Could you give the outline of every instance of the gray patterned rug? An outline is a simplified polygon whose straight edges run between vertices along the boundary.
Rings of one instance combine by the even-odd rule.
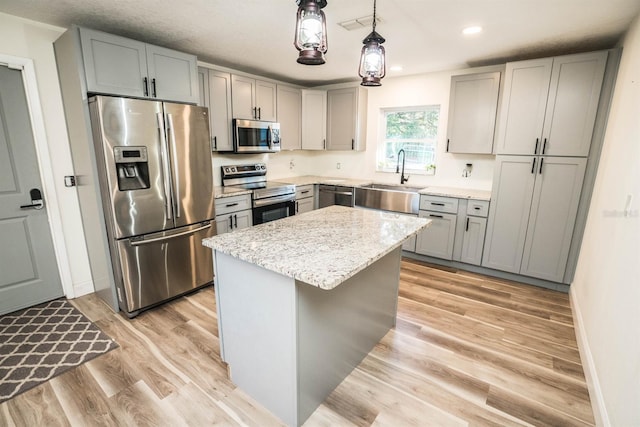
[[[34,387],[70,369],[118,347],[116,343],[112,340],[76,309],[65,299],[59,299],[0,317],[0,403]]]

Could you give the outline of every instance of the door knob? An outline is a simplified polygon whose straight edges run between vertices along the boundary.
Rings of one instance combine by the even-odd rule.
[[[26,205],[22,205],[21,204],[20,209],[41,209],[44,207],[44,203],[42,198],[42,194],[40,190],[36,188],[34,188],[30,190],[30,192],[31,204]]]

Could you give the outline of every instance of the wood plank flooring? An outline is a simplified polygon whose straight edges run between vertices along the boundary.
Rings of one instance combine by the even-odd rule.
[[[429,426],[594,425],[594,420],[576,342],[568,295],[466,272],[441,269],[406,259],[402,263],[397,325],[308,419],[304,426]],[[220,360],[214,290],[208,288],[144,313],[131,321],[113,313],[93,294],[71,301],[104,331],[119,343],[121,347],[0,405],[0,426],[278,426],[281,422],[228,381],[226,368]]]

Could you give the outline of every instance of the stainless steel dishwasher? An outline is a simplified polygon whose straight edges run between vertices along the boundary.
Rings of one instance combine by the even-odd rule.
[[[319,208],[335,205],[354,207],[354,188],[352,187],[328,185],[319,185]]]

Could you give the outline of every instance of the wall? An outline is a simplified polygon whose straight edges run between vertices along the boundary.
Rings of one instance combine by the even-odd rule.
[[[0,13],[0,53],[34,60],[34,64],[44,119],[46,136],[50,154],[51,164],[47,166],[53,169],[56,191],[71,273],[73,294],[77,296],[94,291],[84,242],[84,234],[81,225],[79,207],[75,189],[64,187],[63,175],[73,175],[73,170],[62,104],[52,43],[65,29],[50,26]]]
[[[440,105],[436,174],[432,176],[412,174],[407,185],[424,187],[431,186],[448,186],[487,190],[491,190],[494,156],[490,155],[463,155],[446,153],[446,136],[450,86],[450,78],[454,73],[469,72],[466,70],[458,72],[451,71],[418,75],[405,77],[385,78],[381,87],[368,89],[367,126],[366,151],[360,152],[338,151],[323,152],[319,151],[285,151],[278,153],[263,155],[231,155],[213,154],[215,184],[220,185],[220,165],[247,163],[262,161],[268,164],[269,171],[268,176],[270,180],[296,175],[314,175],[359,178],[380,182],[399,183],[399,174],[375,172],[377,144],[381,137],[379,128],[381,109],[396,107],[432,105]],[[473,163],[473,172],[469,178],[462,178],[462,171],[466,163]],[[322,88],[340,88],[348,85],[342,84]]]
[[[571,287],[571,298],[575,313],[583,363],[591,385],[590,392],[595,412],[603,425],[624,426],[640,426],[640,291],[640,16],[634,22],[624,39],[622,56],[585,233],[574,282]]]

